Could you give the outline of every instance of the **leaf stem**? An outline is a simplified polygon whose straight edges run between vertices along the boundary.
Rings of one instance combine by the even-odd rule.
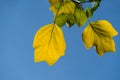
[[[63,3],[63,1],[61,1],[61,4],[60,4],[56,13],[55,16],[53,23],[55,24],[56,22],[57,17],[60,9]]]
[[[63,3],[63,1],[61,1],[61,3],[58,8],[57,13],[56,12],[55,17],[53,22],[53,26],[52,30],[50,34],[50,39],[48,45],[47,53],[48,53],[51,41],[52,37],[52,36],[56,22],[57,17],[61,6]]]

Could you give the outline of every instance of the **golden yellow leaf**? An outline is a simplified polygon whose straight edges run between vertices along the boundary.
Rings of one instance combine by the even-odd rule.
[[[88,49],[93,46],[95,46],[97,53],[101,56],[106,52],[115,52],[115,44],[113,39],[112,38],[112,37],[117,35],[118,33],[112,26],[108,21],[104,20],[98,20],[100,21],[92,22],[87,26],[83,32],[82,37],[84,43],[87,49]]]
[[[70,0],[64,0],[63,2],[57,1],[57,2],[53,4],[51,2],[50,10],[53,11],[54,14],[56,15],[56,14],[59,9],[58,15],[62,13],[69,14],[74,14],[75,6],[74,2]]]
[[[56,25],[54,24],[50,24],[46,25],[41,28],[36,32],[33,43],[33,48],[35,49],[34,52],[34,61],[36,62],[40,62],[45,61],[51,66],[55,63],[56,63],[57,60],[62,56],[64,56],[66,46],[62,30]]]

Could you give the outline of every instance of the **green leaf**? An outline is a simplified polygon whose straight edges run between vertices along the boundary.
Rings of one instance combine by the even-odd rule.
[[[74,15],[75,17],[76,22],[78,26],[81,26],[85,24],[87,20],[87,17],[85,12],[83,8],[76,4],[76,7]]]
[[[79,0],[77,1],[83,2],[86,0]]]
[[[68,17],[68,15],[63,13],[59,15],[58,15],[56,19],[56,24],[61,27],[64,26],[67,21]]]
[[[75,3],[72,0],[64,0],[62,3],[59,2],[54,4],[51,4],[50,10],[52,10],[54,14],[56,14],[58,10],[58,8],[59,8],[59,11],[56,20],[57,25],[60,26],[60,27],[63,26],[66,23],[68,24],[68,27],[71,27],[72,25],[74,25],[75,22],[74,12],[75,12],[75,7],[76,6]],[[58,6],[60,6],[58,7]],[[59,7],[60,7],[60,8]]]
[[[100,21],[92,22],[84,29],[84,30],[82,34],[82,38],[85,45],[87,49],[92,48],[90,47],[95,46],[97,53],[101,56],[106,52],[115,52],[115,44],[113,39],[112,38],[112,37],[117,35],[118,33],[112,26],[108,21],[104,20],[98,20]]]
[[[63,14],[58,15],[56,19],[56,21],[57,25],[61,27],[65,25],[67,22],[68,27],[70,27],[75,24],[75,19],[74,15],[70,14],[66,14],[62,13]]]
[[[54,24],[49,24],[47,25],[46,25],[41,28],[36,32],[33,43],[34,53],[34,61],[37,62],[41,62],[45,61],[51,66],[56,63],[61,56],[64,56],[66,46],[62,30],[61,29],[61,28]]]
[[[67,24],[69,28],[70,27],[75,24],[75,20],[74,15],[70,14],[68,14]]]
[[[92,17],[93,14],[92,13],[90,6],[88,6],[86,13],[87,17]]]
[[[92,14],[96,11],[100,4],[101,0],[96,0],[92,2],[94,5],[91,9]]]

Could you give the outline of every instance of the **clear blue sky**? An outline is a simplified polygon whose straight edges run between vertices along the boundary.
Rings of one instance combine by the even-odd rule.
[[[49,7],[50,5],[47,0],[0,0],[0,80],[120,80],[120,42],[119,44],[120,37],[119,35],[115,37],[114,38],[114,39],[116,43],[116,53],[106,53],[103,57],[99,57],[96,53],[96,52],[93,47],[89,50],[86,50],[83,43],[81,38],[81,34],[85,26],[81,27],[83,28],[78,28],[76,25],[71,28],[70,29],[65,26],[63,27],[63,31],[64,33],[67,46],[65,56],[60,58],[58,62],[52,67],[48,66],[45,62],[39,63],[34,63],[33,60],[33,51],[32,44],[35,33],[39,28],[46,24],[52,23],[53,15],[51,11],[49,11]],[[118,0],[103,0],[100,7],[99,8],[95,13],[95,14],[91,20],[92,21],[98,20],[101,19],[106,19],[110,21],[113,25],[116,30],[120,33],[120,1]]]

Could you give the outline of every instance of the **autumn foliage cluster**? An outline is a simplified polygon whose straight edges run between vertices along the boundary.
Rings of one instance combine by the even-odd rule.
[[[52,23],[44,26],[37,31],[35,35],[33,43],[34,53],[34,61],[36,62],[40,62],[44,61],[48,63],[51,66],[56,63],[59,58],[65,54],[66,45],[63,33],[61,27],[67,24],[67,25],[69,28],[76,24],[80,27],[84,25],[88,20],[90,17],[91,19],[94,14],[94,13],[98,8],[100,5],[101,0],[75,0],[49,0],[50,4],[50,9],[53,13],[54,15],[54,19]],[[98,55],[102,56],[104,53],[109,52],[115,52],[115,44],[113,39],[111,38],[117,35],[118,33],[113,27],[110,22],[109,22],[106,20],[96,20],[98,21],[90,22],[89,22],[88,26],[85,27],[82,34],[82,39],[86,48],[89,49],[93,46],[94,46]],[[88,5],[87,9],[83,7],[85,6],[81,5],[86,3],[88,3],[92,5],[93,6]]]

